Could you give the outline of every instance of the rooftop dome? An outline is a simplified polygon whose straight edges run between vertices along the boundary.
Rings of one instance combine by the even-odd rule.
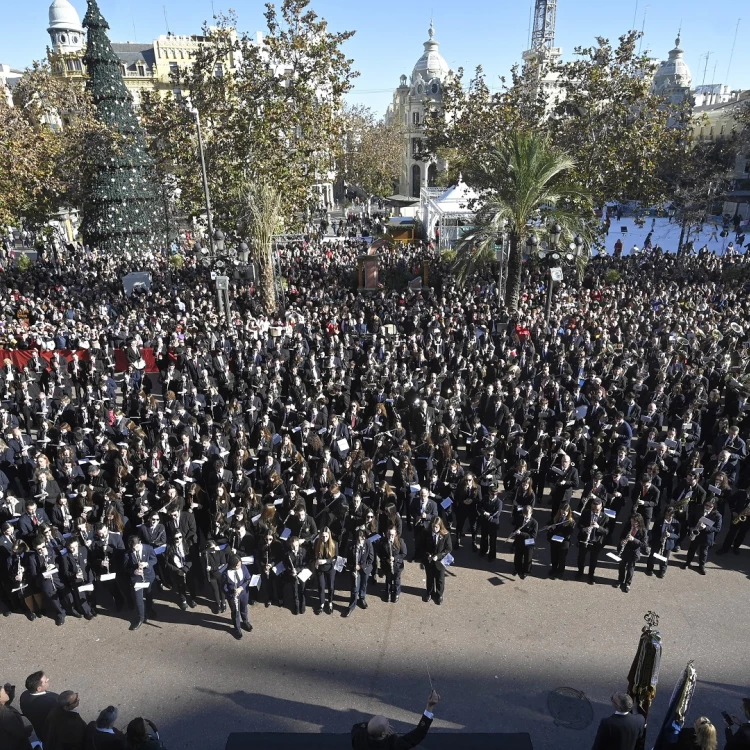
[[[412,74],[412,82],[420,75],[425,82],[435,78],[442,80],[447,76],[450,71],[449,66],[438,50],[439,46],[438,42],[434,40],[434,28],[431,21],[429,31],[429,39],[424,44],[424,52],[415,65]]]
[[[49,9],[49,31],[60,30],[84,32],[79,15],[74,6],[67,0],[54,0]]]
[[[653,84],[654,90],[658,93],[663,93],[673,89],[690,88],[692,81],[692,77],[689,69],[683,57],[683,51],[680,47],[680,36],[678,35],[675,44],[675,48],[670,51],[668,59],[660,64],[654,77]]]

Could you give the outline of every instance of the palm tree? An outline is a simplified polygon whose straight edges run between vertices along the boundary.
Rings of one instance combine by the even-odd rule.
[[[272,254],[273,236],[278,233],[281,226],[281,195],[268,181],[250,182],[245,190],[244,201],[247,208],[247,231],[252,261],[257,264],[259,275],[258,291],[262,308],[268,314],[274,313],[277,305]]]
[[[553,148],[546,137],[537,133],[514,132],[506,143],[491,150],[486,161],[466,181],[480,187],[479,208],[475,216],[474,228],[462,237],[456,248],[455,272],[459,283],[463,284],[479,267],[495,260],[495,248],[500,236],[505,235],[509,247],[505,305],[510,312],[516,311],[520,293],[523,248],[534,231],[529,222],[537,219],[559,225],[557,234],[564,244],[579,236],[584,240],[584,246],[589,247],[593,236],[588,220],[592,215],[592,199],[584,189],[569,183],[566,179],[575,162],[566,154]]]

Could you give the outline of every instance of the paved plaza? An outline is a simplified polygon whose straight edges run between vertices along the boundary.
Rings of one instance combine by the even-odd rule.
[[[197,609],[182,613],[173,602],[158,604],[159,620],[130,634],[127,616],[103,615],[91,622],[68,619],[62,629],[48,619],[31,623],[19,615],[1,620],[5,655],[2,678],[22,685],[26,674],[41,668],[50,674],[53,690],[80,690],[82,715],[88,722],[109,702],[120,708],[120,727],[140,714],[155,720],[170,750],[220,750],[231,731],[344,732],[365,714],[385,713],[400,730],[417,721],[430,687],[428,671],[443,700],[436,712],[436,731],[529,731],[536,750],[574,750],[590,746],[599,720],[610,712],[608,696],[624,686],[646,610],[653,609],[662,617],[663,657],[648,746],[652,744],[676,679],[688,660],[694,659],[699,681],[690,716],[705,714],[720,726],[720,710],[739,712],[739,699],[748,693],[747,671],[750,624],[747,600],[749,553],[710,558],[707,577],[672,567],[664,580],[644,576],[640,565],[629,595],[609,586],[616,578],[614,563],[607,560],[597,572],[597,583],[545,580],[546,569],[536,563],[525,582],[514,578],[508,544],[500,543],[504,554],[492,565],[464,547],[458,551],[443,606],[422,602],[423,573],[416,564],[407,565],[401,602],[387,605],[371,592],[369,609],[342,620],[340,615],[348,596],[348,576],[341,577],[334,615],[293,616],[289,610],[257,604],[250,610],[254,631],[238,643],[232,638],[228,616],[214,616],[202,598]],[[583,691],[593,706],[593,721],[586,729],[575,731],[555,724],[547,708],[548,694],[561,686]],[[546,541],[538,547],[535,558],[548,561]],[[573,705],[569,719],[573,723],[587,714]],[[540,522],[546,521],[547,511],[539,510]]]

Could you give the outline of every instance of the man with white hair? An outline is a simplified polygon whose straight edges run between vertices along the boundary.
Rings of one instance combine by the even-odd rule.
[[[353,726],[351,731],[352,747],[356,750],[407,750],[420,744],[425,738],[433,720],[432,709],[439,703],[440,697],[436,691],[432,690],[427,700],[426,708],[416,728],[405,735],[399,736],[395,734],[387,718],[379,715],[374,716],[367,722],[358,723]]]

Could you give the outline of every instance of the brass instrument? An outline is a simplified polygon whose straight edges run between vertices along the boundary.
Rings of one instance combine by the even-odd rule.
[[[691,542],[695,540],[699,535],[702,530],[706,528],[704,524],[699,522],[697,526],[690,530],[689,537]]]
[[[737,516],[737,517],[732,520],[732,524],[738,525],[746,521],[747,518],[750,513],[750,502]]]

